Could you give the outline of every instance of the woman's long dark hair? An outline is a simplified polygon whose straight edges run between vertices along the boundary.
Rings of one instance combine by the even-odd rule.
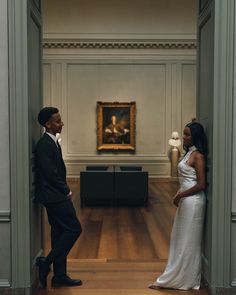
[[[195,146],[200,153],[204,155],[205,159],[207,158],[208,153],[208,149],[207,138],[203,127],[200,123],[196,122],[191,122],[186,125],[186,127],[190,128],[192,140],[193,145]],[[189,148],[188,147],[184,147],[187,153],[189,150]]]

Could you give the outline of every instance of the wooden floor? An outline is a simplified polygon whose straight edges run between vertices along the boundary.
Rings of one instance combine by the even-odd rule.
[[[165,262],[108,262],[96,259],[95,261],[77,260],[71,259],[69,262],[69,275],[73,278],[79,278],[83,281],[83,285],[78,287],[54,289],[49,286],[46,290],[40,290],[36,295],[150,295],[154,294],[165,295],[169,294],[172,295],[180,294],[189,295],[207,295],[206,289],[201,289],[198,291],[193,290],[189,291],[181,291],[162,289],[158,290],[148,289],[148,284],[153,282],[162,271],[165,266]],[[50,277],[48,281],[49,283]]]
[[[172,205],[172,197],[178,188],[178,184],[174,182],[151,180],[149,184],[149,200],[147,208],[141,207],[94,207],[80,208],[80,201],[79,180],[68,183],[73,193],[73,202],[76,209],[83,228],[83,232],[78,241],[74,246],[68,257],[75,259],[99,259],[147,261],[152,260],[167,259],[169,239],[176,207]],[[44,238],[46,254],[50,247],[50,234],[47,219],[45,216],[45,234]]]
[[[54,289],[50,288],[50,282],[47,291],[43,290],[38,291],[38,295],[54,294],[59,295],[75,294],[88,295],[98,295],[102,294],[107,295],[122,295],[171,294],[181,293],[181,291],[167,290],[152,290],[147,288],[148,284],[154,281],[159,274],[164,270],[168,253],[170,234],[175,212],[175,208],[172,203],[172,198],[178,188],[178,184],[176,182],[156,180],[150,180],[149,185],[149,202],[147,208],[106,207],[80,208],[79,193],[79,181],[74,180],[69,183],[73,193],[73,202],[82,225],[83,231],[82,235],[69,254],[68,265],[68,273],[73,278],[80,278],[83,282],[83,286],[71,288]],[[44,229],[45,255],[49,251],[50,237],[49,227],[45,215],[44,220],[45,231]],[[197,293],[200,295],[207,294],[206,289],[202,289]],[[184,291],[185,294],[192,294],[198,291]]]

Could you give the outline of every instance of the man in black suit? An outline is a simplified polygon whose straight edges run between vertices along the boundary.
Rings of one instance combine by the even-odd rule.
[[[53,107],[45,107],[39,112],[38,119],[39,123],[45,127],[46,131],[37,144],[35,150],[36,182],[36,189],[35,196],[37,201],[45,206],[51,228],[51,250],[47,257],[37,257],[36,264],[39,268],[39,280],[42,287],[46,289],[47,283],[47,277],[50,271],[50,266],[53,262],[54,275],[52,279],[52,287],[71,286],[77,286],[82,284],[81,280],[74,280],[67,276],[66,267],[66,261],[68,253],[81,233],[82,229],[71,200],[72,194],[66,182],[66,168],[62,156],[61,147],[57,141],[56,134],[61,132],[63,125],[58,109]]]

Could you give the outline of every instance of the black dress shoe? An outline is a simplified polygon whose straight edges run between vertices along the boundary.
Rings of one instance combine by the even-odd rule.
[[[70,277],[66,276],[58,277],[54,276],[52,279],[52,287],[57,288],[61,288],[59,287],[66,286],[70,287],[74,286],[78,286],[82,285],[82,281],[79,279],[71,279]]]
[[[38,265],[39,271],[39,279],[40,285],[42,288],[46,288],[47,286],[47,277],[50,271],[50,267],[47,266],[45,262],[45,257],[37,257],[36,262],[37,267]]]

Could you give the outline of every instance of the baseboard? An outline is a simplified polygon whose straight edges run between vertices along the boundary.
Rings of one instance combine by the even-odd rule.
[[[179,182],[179,178],[172,177],[166,176],[167,177],[159,176],[154,176],[149,174],[149,180],[155,180],[159,182]],[[70,182],[73,182],[78,183],[80,180],[80,176],[74,176],[68,175],[67,178]]]
[[[0,287],[2,291],[2,288],[6,288],[10,287],[10,283],[8,279],[0,279]]]
[[[206,290],[207,294],[212,295],[236,295],[236,288],[232,286],[233,287],[211,287],[209,283],[204,276],[203,274],[202,276],[201,287],[205,289],[203,290]]]
[[[39,292],[40,288],[39,285],[39,281],[37,278],[32,285],[31,287],[21,288],[11,288],[10,283],[11,282],[5,281],[4,280],[5,284],[1,284],[1,279],[0,282],[0,294],[9,295],[35,295]]]
[[[31,289],[33,288],[1,288],[0,290],[0,294],[9,295],[35,295],[36,293],[37,292],[33,292],[35,291]]]
[[[233,288],[227,287],[229,288],[223,287],[211,287],[210,290],[211,293],[209,294],[214,295],[236,295],[236,288],[231,287]]]
[[[202,273],[201,282],[201,289],[202,287],[205,291],[206,289],[207,294],[212,295],[212,291],[210,287],[209,288],[209,283],[203,274]]]

